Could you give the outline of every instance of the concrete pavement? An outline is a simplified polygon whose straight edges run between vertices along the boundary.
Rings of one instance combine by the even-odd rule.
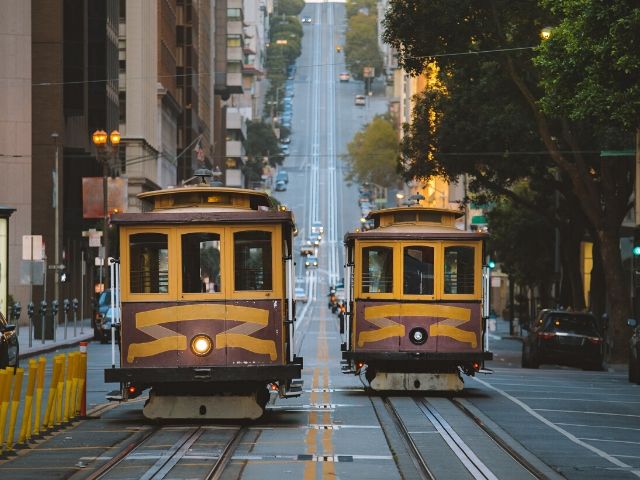
[[[61,348],[76,345],[82,341],[88,341],[93,339],[93,330],[90,317],[82,320],[78,320],[75,326],[73,321],[68,322],[66,328],[64,323],[58,325],[55,333],[54,340],[45,340],[43,344],[42,340],[33,338],[33,330],[31,333],[32,338],[30,346],[29,337],[29,325],[20,325],[18,334],[20,349],[19,354],[21,359],[30,357]]]

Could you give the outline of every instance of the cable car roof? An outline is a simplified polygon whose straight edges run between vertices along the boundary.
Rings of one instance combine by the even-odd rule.
[[[445,239],[482,239],[487,237],[487,233],[460,230],[456,225],[456,220],[463,216],[464,212],[455,210],[417,206],[410,206],[384,209],[373,211],[367,215],[366,220],[374,220],[374,228],[366,231],[347,233],[345,237],[345,243],[355,239],[374,239],[378,240],[389,239],[409,239],[418,237],[422,238]]]

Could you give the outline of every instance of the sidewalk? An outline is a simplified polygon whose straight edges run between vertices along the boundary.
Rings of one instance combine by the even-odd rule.
[[[514,327],[514,335],[510,335],[510,322],[500,317],[494,319],[490,318],[488,321],[488,330],[490,335],[504,339],[509,339],[522,340],[522,337],[519,333],[519,326],[516,321]]]
[[[83,320],[78,320],[74,335],[74,325],[73,321],[68,322],[65,337],[65,328],[64,324],[58,325],[55,335],[55,340],[45,340],[44,345],[41,339],[31,339],[31,348],[29,345],[29,325],[20,325],[18,337],[20,346],[19,355],[21,359],[26,358],[57,349],[63,347],[75,345],[82,341],[90,341],[93,337],[93,330],[90,317]]]

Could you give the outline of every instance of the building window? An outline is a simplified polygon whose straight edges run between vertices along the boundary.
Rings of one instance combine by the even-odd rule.
[[[434,248],[425,246],[409,246],[404,248],[403,259],[404,268],[403,291],[405,295],[434,295]]]
[[[444,248],[444,294],[474,294],[474,283],[475,277],[474,273],[475,259],[474,260],[475,251],[475,247],[459,246],[453,246]]]
[[[169,276],[168,259],[168,238],[167,234],[155,233],[139,233],[130,236],[130,293],[168,293],[168,280]]]
[[[221,291],[220,246],[220,235],[212,233],[191,233],[182,235],[182,293],[213,293]]]
[[[272,258],[271,233],[262,231],[244,231],[234,233],[234,256],[235,278],[235,291],[272,290]]]
[[[393,249],[389,247],[374,246],[376,247],[367,247],[363,248],[362,261],[362,293],[391,293],[393,288]]]
[[[242,47],[242,37],[241,35],[231,34],[232,35],[227,35],[227,47]]]
[[[242,16],[242,10],[239,8],[228,8],[227,11],[227,19],[230,20],[237,20],[235,21],[241,20]]]

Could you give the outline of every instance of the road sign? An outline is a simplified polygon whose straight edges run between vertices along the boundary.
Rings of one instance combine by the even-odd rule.
[[[43,285],[44,271],[44,260],[22,260],[20,266],[20,284],[25,285]]]
[[[41,235],[23,235],[22,250],[22,260],[43,260],[43,243]]]

